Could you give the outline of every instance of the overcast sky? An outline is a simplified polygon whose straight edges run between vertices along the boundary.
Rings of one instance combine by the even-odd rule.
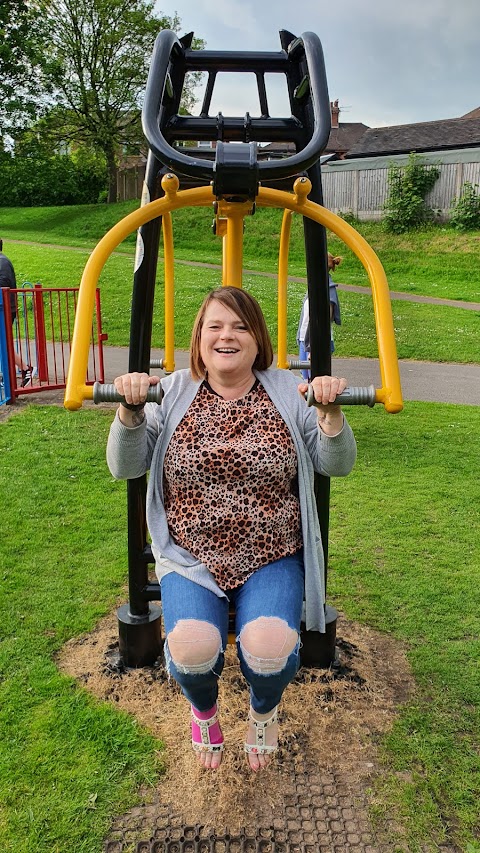
[[[459,117],[480,105],[480,0],[343,0],[337,3],[320,0],[180,0],[174,3],[182,22],[182,34],[192,30],[207,41],[207,50],[280,50],[279,29],[286,29],[297,35],[310,30],[319,36],[324,52],[330,100],[338,99],[341,110],[340,121],[361,122],[372,127]],[[248,110],[255,115],[247,79],[241,75],[242,84],[228,74],[229,84],[221,88],[215,106],[227,115],[239,115]],[[284,103],[276,80],[270,114],[285,115]],[[173,14],[162,1],[159,6],[164,13]]]

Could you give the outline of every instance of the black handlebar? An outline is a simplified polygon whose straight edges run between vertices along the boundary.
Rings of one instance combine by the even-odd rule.
[[[93,401],[95,404],[107,402],[112,402],[125,403],[125,399],[117,390],[114,384],[102,384],[96,381],[93,386]],[[161,403],[163,396],[163,390],[160,382],[159,384],[150,387],[147,393],[146,402],[152,402]]]
[[[289,177],[307,169],[317,161],[327,144],[331,128],[331,114],[323,52],[320,40],[317,35],[311,32],[304,32],[301,37],[290,44],[289,49],[291,53],[301,48],[303,43],[314,118],[314,129],[312,137],[306,146],[299,152],[294,155],[278,160],[263,161],[259,163],[260,179],[277,179]]]
[[[279,160],[259,161],[258,166],[259,179],[272,180],[290,177],[309,168],[318,160],[327,143],[331,125],[330,107],[322,47],[317,34],[307,32],[290,42],[287,49],[276,53],[235,52],[231,53],[187,50],[173,31],[164,30],[157,36],[147,82],[142,117],[143,130],[151,150],[162,163],[173,171],[208,182],[214,180],[215,164],[211,161],[184,154],[170,145],[160,128],[163,108],[168,101],[175,107],[175,99],[180,97],[173,90],[172,78],[173,64],[182,63],[183,72],[193,69],[198,70],[249,70],[253,67],[262,71],[282,71],[286,73],[297,57],[301,56],[306,92],[310,92],[314,121],[314,129],[310,139],[302,150],[291,156]],[[245,124],[245,118],[228,119],[232,129],[236,122],[241,129]],[[172,125],[170,134],[174,137],[176,116],[170,114]],[[249,127],[254,130],[256,120],[248,116]],[[263,117],[257,120],[263,127],[270,119]],[[182,120],[194,125],[196,120],[193,116]]]
[[[213,164],[194,157],[187,156],[175,150],[168,144],[159,128],[158,119],[165,89],[171,82],[168,74],[170,62],[177,56],[182,57],[184,49],[177,36],[173,31],[163,30],[158,35],[155,43],[146,86],[145,97],[142,112],[142,123],[143,131],[150,148],[159,160],[170,169],[190,176],[208,180],[212,179]]]
[[[335,398],[335,404],[342,405],[367,405],[373,407],[376,401],[376,391],[374,385],[364,387],[355,387],[347,388]],[[306,391],[305,397],[308,406],[319,406],[314,396],[313,388],[310,384],[307,393]]]
[[[335,404],[342,405],[366,405],[373,407],[376,401],[376,391],[374,385],[364,387],[353,387],[347,388],[339,395],[335,398]],[[113,402],[124,403],[125,399],[117,390],[114,384],[102,384],[96,381],[93,386],[93,401],[95,404],[107,402]],[[163,396],[163,391],[161,383],[150,387],[147,393],[146,402],[152,402],[161,403]],[[315,399],[313,389],[310,384],[308,390],[304,396],[308,406],[317,406],[319,405]]]

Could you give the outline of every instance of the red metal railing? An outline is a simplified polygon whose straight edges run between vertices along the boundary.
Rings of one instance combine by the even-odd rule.
[[[3,289],[6,335],[10,382],[12,397],[31,394],[44,390],[65,389],[71,350],[71,342],[79,287],[46,288],[36,285],[15,290]],[[92,324],[91,339],[86,383],[104,382],[103,342],[108,338],[102,331],[101,322],[100,293],[97,287],[95,298],[95,309]],[[27,387],[21,388],[22,378],[15,363],[15,354],[20,355],[24,364],[34,367],[33,382]],[[9,295],[14,293],[16,308],[16,316],[13,322]]]

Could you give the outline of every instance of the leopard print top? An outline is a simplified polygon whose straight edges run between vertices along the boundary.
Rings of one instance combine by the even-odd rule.
[[[164,503],[170,532],[175,541],[207,566],[222,589],[233,589],[245,581],[258,568],[297,551],[302,547],[299,500],[296,493],[297,459],[293,442],[287,427],[265,390],[258,382],[242,399],[228,401],[219,396],[204,382],[173,436],[167,450],[164,463]]]

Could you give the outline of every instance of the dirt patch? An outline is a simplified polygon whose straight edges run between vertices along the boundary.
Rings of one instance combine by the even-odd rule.
[[[111,702],[130,713],[165,743],[166,773],[160,784],[160,800],[188,824],[199,823],[214,826],[244,826],[246,822],[267,826],[295,789],[298,766],[305,760],[318,770],[346,780],[350,794],[361,793],[363,799],[366,786],[379,768],[376,745],[381,735],[389,729],[400,705],[413,695],[414,684],[403,649],[391,638],[340,617],[338,627],[339,660],[330,670],[302,669],[285,692],[280,711],[280,748],[268,771],[256,776],[247,769],[243,749],[248,691],[238,665],[234,646],[228,648],[220,689],[219,706],[226,747],[221,768],[217,773],[207,773],[200,768],[192,752],[189,740],[189,707],[174,681],[169,681],[161,660],[155,667],[128,671],[119,665],[116,615],[112,614],[101,621],[93,633],[67,643],[58,660],[60,670],[75,678],[98,698]]]
[[[22,402],[15,402],[15,404],[2,404],[0,407],[0,423],[4,422],[14,415],[21,413],[24,409],[26,405],[22,399]]]
[[[37,405],[52,405],[63,406],[64,394],[64,390],[55,390],[51,391],[44,391],[37,393],[26,394],[15,398],[15,402],[11,404],[5,404],[0,406],[0,423],[5,421],[14,415],[22,413],[28,405],[34,404]]]
[[[65,392],[64,390],[46,390],[17,397],[13,404],[5,404],[0,406],[0,423],[5,421],[14,415],[21,414],[30,405],[42,406],[49,405],[53,405],[63,409]],[[117,403],[101,403],[94,406],[94,410],[109,410],[113,412],[117,409]],[[93,406],[89,401],[88,405]]]

